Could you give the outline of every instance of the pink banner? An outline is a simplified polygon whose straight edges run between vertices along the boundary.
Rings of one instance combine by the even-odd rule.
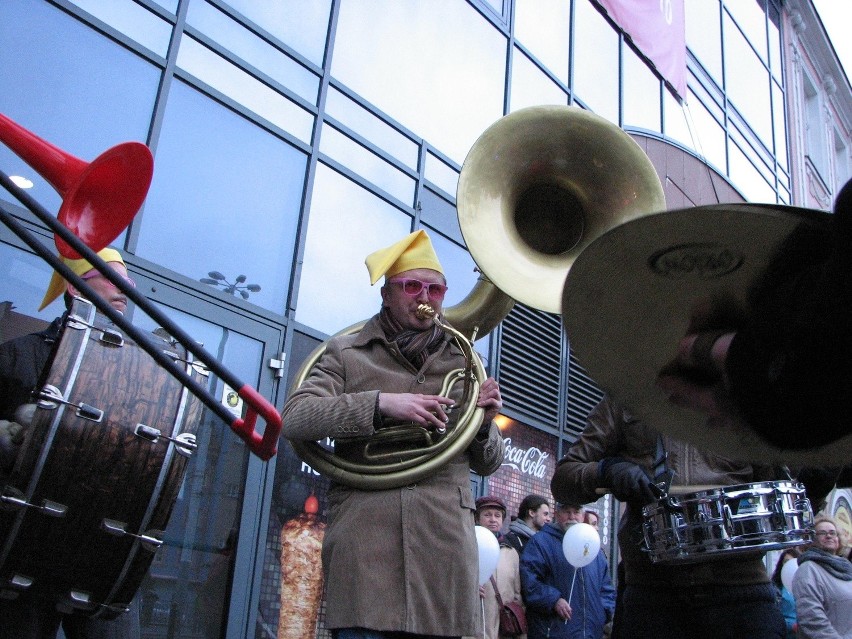
[[[634,43],[637,48],[654,64],[657,70],[681,98],[686,95],[686,55],[684,9],[684,0],[595,0]]]

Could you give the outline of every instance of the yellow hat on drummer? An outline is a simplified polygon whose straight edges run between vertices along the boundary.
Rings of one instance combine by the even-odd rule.
[[[61,295],[65,292],[66,282],[58,272],[54,271],[39,310],[43,309]],[[77,276],[82,275],[93,269],[91,263],[84,259],[72,259],[61,257],[61,259]],[[124,260],[118,251],[112,248],[104,248],[96,254],[105,262],[118,262],[124,264]]]
[[[375,284],[382,276],[389,277],[405,271],[422,268],[434,270],[444,275],[444,271],[435,252],[430,239],[426,232],[421,229],[410,234],[401,240],[390,246],[376,251],[368,256],[365,261],[371,280],[371,284]]]

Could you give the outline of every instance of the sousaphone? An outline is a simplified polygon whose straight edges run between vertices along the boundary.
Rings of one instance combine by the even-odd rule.
[[[475,335],[488,334],[510,312],[515,300],[546,312],[559,313],[564,280],[576,257],[595,238],[623,222],[666,208],[663,190],[654,167],[639,145],[619,128],[595,114],[570,106],[538,106],[520,110],[498,120],[481,135],[468,154],[461,171],[457,193],[458,220],[467,246],[483,276],[465,300],[446,310],[437,323],[456,338],[469,360],[466,368],[445,381],[445,388],[463,382],[469,401],[458,408],[445,433],[438,436],[413,424],[402,425],[387,436],[381,433],[362,439],[363,453],[345,460],[317,442],[290,440],[296,453],[315,470],[342,484],[365,489],[385,489],[413,483],[433,473],[470,445],[484,414],[475,405],[479,387],[486,375],[481,360],[469,344]],[[303,384],[327,347],[324,342],[307,358],[295,376],[291,390]],[[363,326],[363,322],[343,330],[338,335],[356,332]],[[375,453],[379,437],[381,452]]]

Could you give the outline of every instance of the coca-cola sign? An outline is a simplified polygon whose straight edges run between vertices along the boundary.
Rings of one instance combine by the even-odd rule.
[[[511,436],[504,439],[504,449],[505,447],[503,466],[508,466],[523,474],[529,475],[540,479],[546,476],[547,470],[547,465],[546,461],[551,455],[547,452],[543,451],[537,447],[522,448],[513,446]]]

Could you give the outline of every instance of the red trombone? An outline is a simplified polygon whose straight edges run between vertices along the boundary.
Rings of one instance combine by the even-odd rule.
[[[282,423],[280,414],[257,390],[241,381],[146,298],[126,282],[98,256],[97,252],[109,245],[130,223],[144,201],[153,176],[153,158],[147,146],[137,142],[128,142],[112,147],[89,163],[63,151],[0,114],[0,140],[49,182],[64,199],[56,218],[0,171],[0,183],[45,224],[53,230],[56,247],[61,255],[70,259],[84,258],[107,279],[229,386],[235,389],[247,406],[246,418],[237,418],[208,391],[154,344],[146,332],[136,327],[97,294],[59,258],[50,251],[17,220],[0,207],[0,220],[65,279],[70,282],[105,315],[125,332],[161,366],[197,397],[244,441],[252,453],[265,461],[275,456]],[[265,420],[266,426],[262,435],[255,429],[258,415]]]

